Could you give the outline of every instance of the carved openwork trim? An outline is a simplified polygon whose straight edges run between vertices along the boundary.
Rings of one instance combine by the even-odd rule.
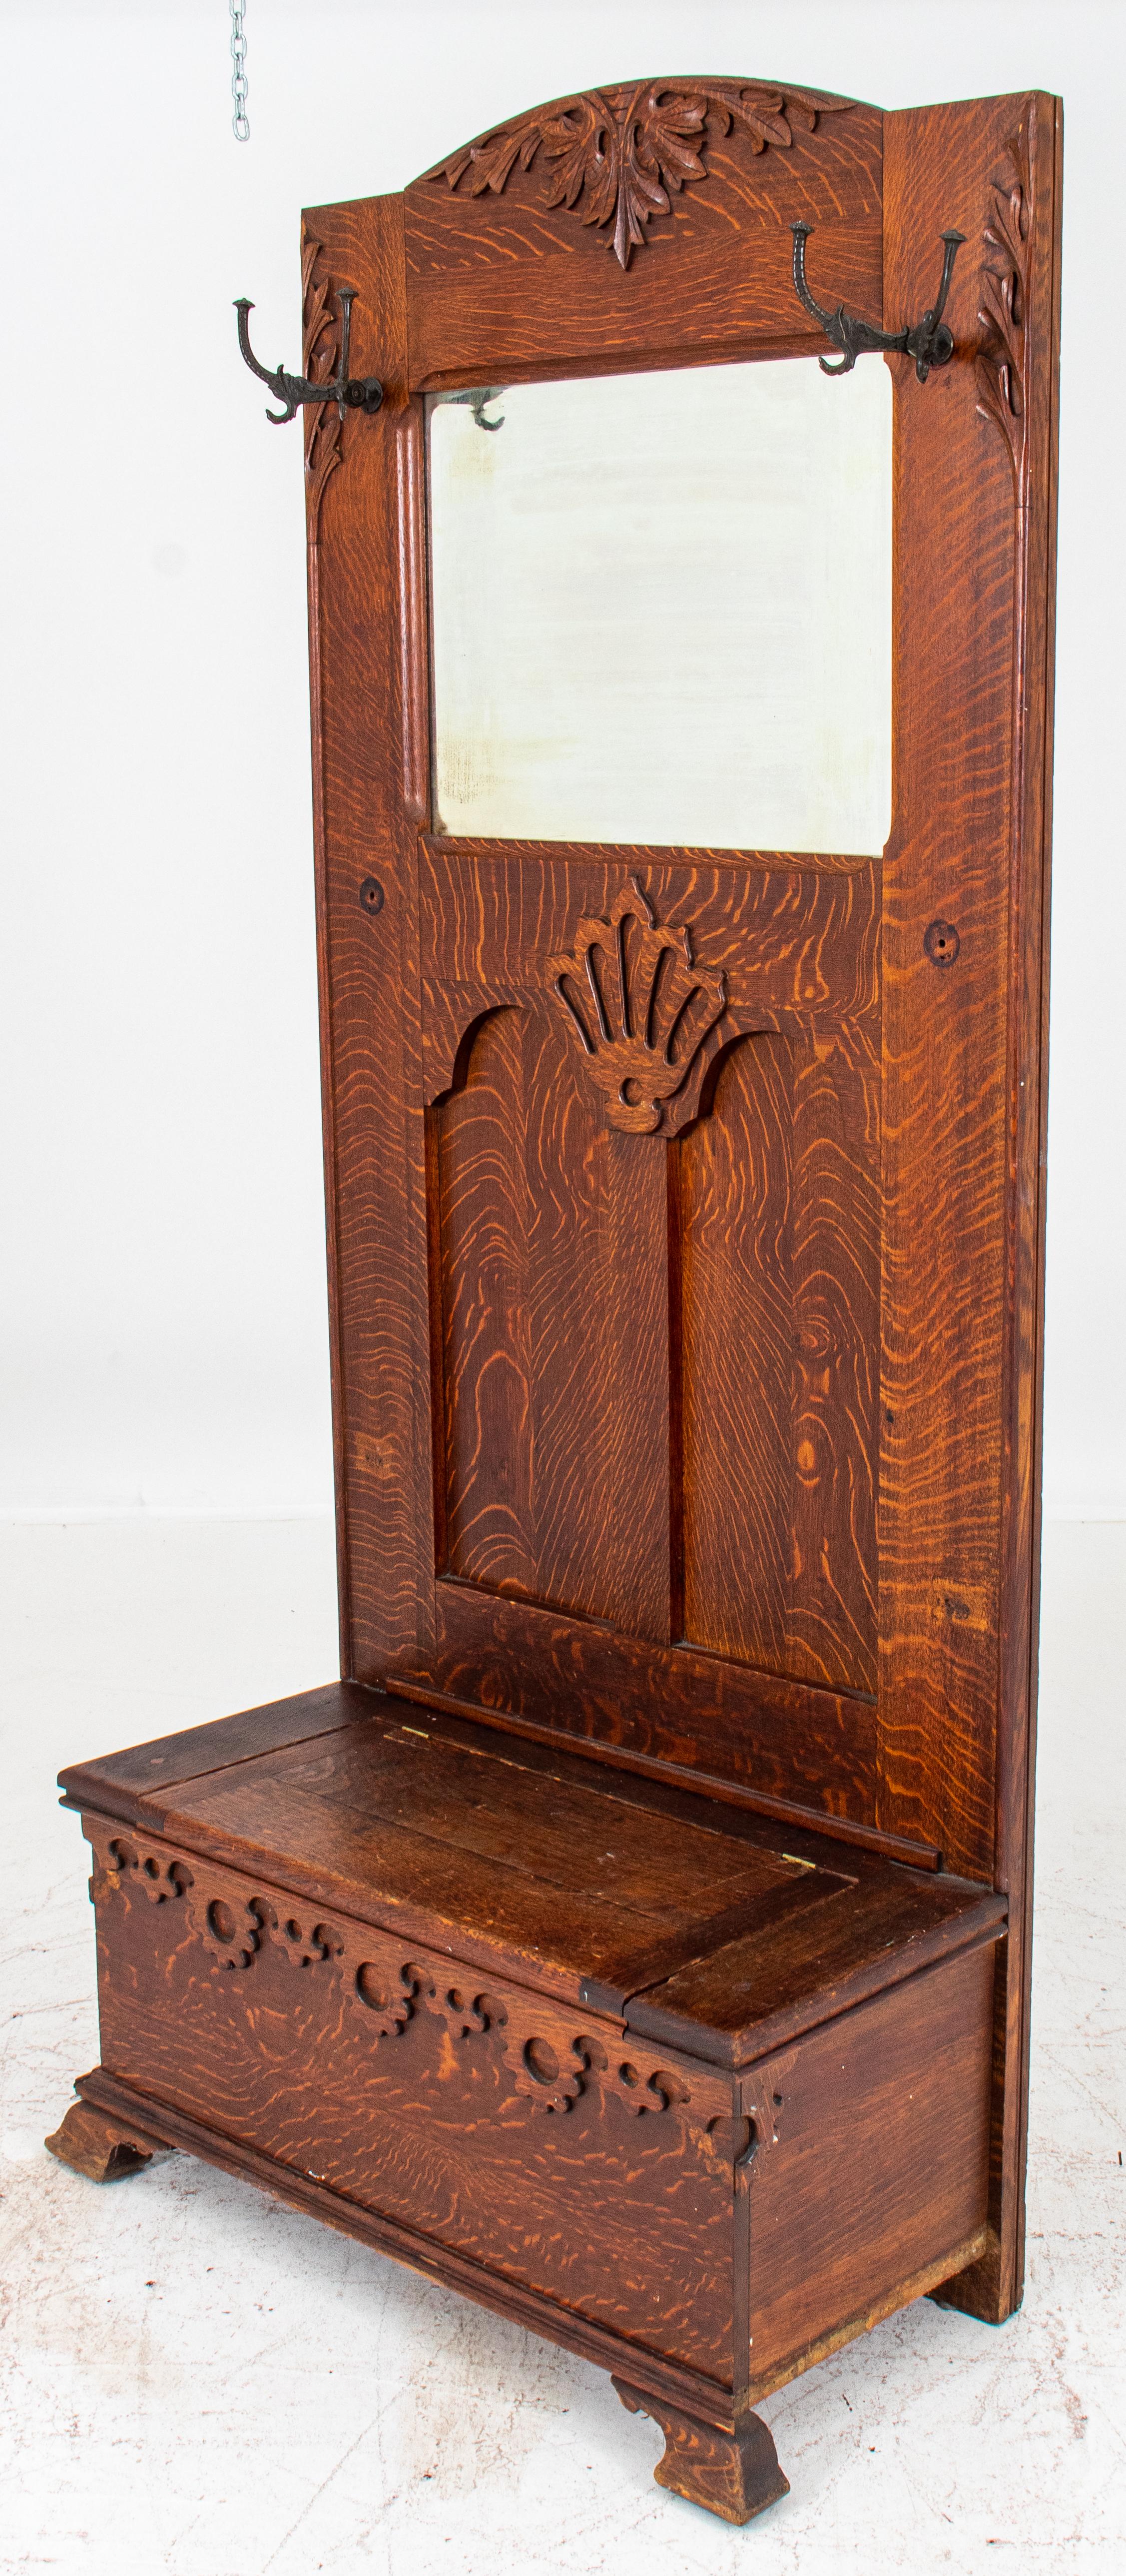
[[[534,1996],[480,1984],[473,1971],[407,1952],[389,1934],[303,1908],[291,1911],[280,1897],[247,1891],[244,1883],[210,1865],[188,1862],[124,1834],[113,1835],[90,1883],[96,1905],[138,1892],[156,1906],[183,1907],[188,1927],[221,1976],[246,1976],[269,1946],[281,1951],[295,1971],[327,1979],[349,2009],[359,2013],[374,2044],[398,2037],[424,2012],[441,2022],[455,2047],[479,2043],[497,2054],[509,2077],[512,2092],[548,2113],[564,2114],[588,2091],[642,2116],[692,2109],[708,2153],[722,2152],[714,2095],[704,2087],[698,2100],[685,2078],[632,2038],[567,2024],[561,2008],[540,2009]]]
[[[329,383],[336,373],[340,354],[340,316],[336,309],[332,282],[317,264],[323,261],[323,246],[309,237],[304,243],[302,261],[303,318],[302,371],[312,384]],[[326,399],[325,406],[310,407],[304,416],[304,449],[309,541],[316,543],[322,497],[329,476],[341,459],[341,424],[336,404]]]
[[[992,203],[984,234],[986,256],[981,275],[981,300],[978,318],[987,336],[977,358],[978,411],[1000,429],[1009,449],[1018,491],[1021,484],[1026,436],[1025,375],[1026,312],[1032,216],[1031,175],[1031,130],[1035,111],[1031,102],[1018,130],[1010,140],[991,181]]]
[[[555,166],[544,204],[574,210],[586,226],[614,226],[607,243],[626,270],[633,250],[644,243],[651,217],[671,214],[670,196],[710,175],[703,155],[709,124],[723,136],[735,129],[755,153],[792,147],[795,128],[812,135],[821,117],[846,113],[856,103],[815,93],[733,82],[681,85],[659,80],[569,96],[488,132],[425,176],[454,190],[468,173],[468,194],[502,193],[515,166],[527,171],[540,153]]]
[[[694,967],[689,929],[657,928],[651,905],[633,875],[604,919],[586,916],[580,921],[573,951],[548,958],[546,967],[573,1041],[595,1086],[605,1095],[607,1123],[626,1132],[675,1134],[695,1115],[711,1050],[708,1044],[727,1004],[725,975],[709,975]]]

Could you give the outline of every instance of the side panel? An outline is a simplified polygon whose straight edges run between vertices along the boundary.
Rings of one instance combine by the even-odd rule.
[[[1036,1611],[1038,1596],[1047,878],[1049,853],[1061,147],[1059,102],[1036,94],[895,115],[886,120],[885,315],[908,305],[939,216],[968,236],[949,312],[960,356],[921,401],[905,361],[899,386],[898,826],[885,858],[884,1213],[881,1553],[880,1823],[933,1836],[949,1864],[1010,1894],[1012,1935],[999,1961],[989,2260],[958,2296],[980,2313],[1005,2316],[1019,2300],[1022,2282]]]
[[[330,319],[318,346],[327,373],[335,362],[339,286],[353,287],[352,363],[385,382],[385,404],[375,420],[350,411],[341,427],[331,409],[316,416],[311,473],[307,470],[315,808],[318,828],[318,929],[320,957],[343,1673],[368,1678],[418,1641],[420,1552],[430,1558],[424,1151],[419,1052],[416,843],[429,792],[425,758],[426,640],[420,407],[408,398],[402,200],[397,197],[308,211],[304,221],[305,267]],[[329,441],[329,470],[318,470],[317,438]]]
[[[929,2273],[930,2287],[944,2258],[984,2236],[989,2188],[990,2054],[994,1949],[991,1944],[929,1970],[820,2030],[769,2064],[767,2085],[776,2103],[777,2144],[756,2154],[751,2174],[751,2402],[795,2374],[872,2315],[893,2306],[901,2286]],[[750,2083],[766,2090],[767,2074],[760,2069]]]

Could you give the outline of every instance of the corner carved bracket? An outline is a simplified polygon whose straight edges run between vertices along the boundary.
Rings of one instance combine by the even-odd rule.
[[[604,918],[582,917],[572,951],[547,958],[547,971],[570,1034],[591,1081],[605,1097],[607,1123],[625,1133],[674,1135],[696,1115],[704,1076],[713,1051],[709,1043],[727,1005],[726,976],[705,974],[694,965],[690,929],[658,928],[649,900],[633,875]]]
[[[652,217],[671,214],[671,196],[709,176],[704,153],[709,123],[724,137],[735,130],[755,153],[792,147],[795,127],[812,136],[822,117],[847,113],[856,102],[806,92],[733,82],[686,84],[658,80],[568,96],[515,121],[492,129],[425,176],[454,190],[468,176],[468,195],[501,194],[517,164],[526,172],[539,155],[556,166],[545,197],[546,208],[567,207],[586,226],[613,226],[607,244],[625,270]]]

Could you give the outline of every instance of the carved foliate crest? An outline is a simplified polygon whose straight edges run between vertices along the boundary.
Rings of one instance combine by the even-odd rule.
[[[626,1132],[676,1134],[696,1113],[702,1081],[712,1051],[707,1044],[727,1004],[726,978],[703,973],[694,966],[689,929],[658,928],[650,905],[635,876],[616,898],[607,919],[585,916],[580,922],[573,952],[550,957],[546,964],[569,1030],[592,1081],[605,1096],[607,1123]]]
[[[467,174],[469,195],[501,194],[516,164],[527,171],[540,153],[553,170],[545,200],[548,209],[564,205],[590,227],[614,226],[607,243],[625,270],[633,250],[643,244],[650,219],[671,213],[671,197],[709,174],[704,154],[709,123],[723,137],[735,129],[754,153],[792,147],[794,129],[813,135],[822,116],[846,113],[854,102],[805,91],[782,92],[764,85],[733,82],[644,82],[624,88],[575,94],[489,132],[427,175],[455,189]]]

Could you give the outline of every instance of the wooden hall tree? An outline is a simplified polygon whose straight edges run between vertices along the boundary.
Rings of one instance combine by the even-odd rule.
[[[305,218],[306,377],[316,389],[361,366],[347,399],[305,402],[319,941],[343,1679],[62,1775],[93,1849],[102,2054],[51,2145],[101,2179],[169,2145],[210,2158],[609,2368],[622,2400],[664,2427],[660,2482],[738,2522],[786,2489],[757,2401],[920,2293],[999,2324],[1021,2299],[1038,1538],[1046,884],[1049,841],[1061,119],[1056,100],[1024,95],[896,113],[748,81],[677,78],[590,93],[508,121],[397,196],[317,209]],[[921,335],[829,388],[810,364],[853,315],[900,338],[930,300]],[[870,782],[850,723],[820,729],[818,690],[868,689],[861,600],[875,602]],[[870,546],[835,463],[853,423],[875,498]],[[777,676],[825,648],[806,708]],[[933,312],[945,244],[950,351]]]

